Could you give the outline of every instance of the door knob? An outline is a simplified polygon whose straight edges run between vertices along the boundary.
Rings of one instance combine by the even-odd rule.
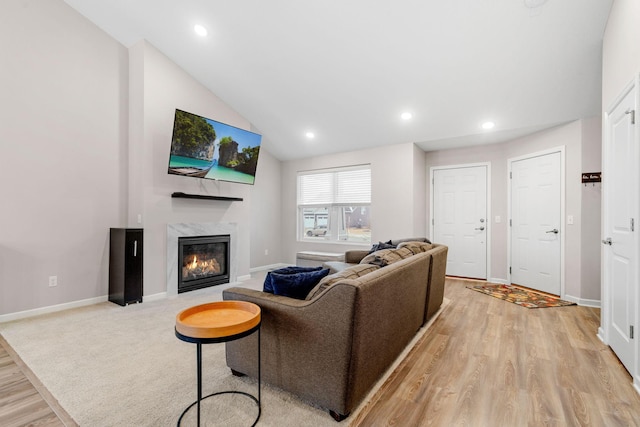
[[[603,240],[602,239],[602,243],[608,245],[612,245],[612,241],[610,237],[607,238]]]
[[[550,233],[557,234],[559,233],[559,230],[557,229],[552,229],[554,230],[546,231],[546,233]]]
[[[475,228],[475,230],[479,230],[482,231],[486,228],[483,226],[482,226],[478,228]]]

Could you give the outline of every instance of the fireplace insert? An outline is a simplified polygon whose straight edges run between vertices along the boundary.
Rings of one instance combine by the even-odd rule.
[[[190,291],[229,282],[230,256],[230,235],[216,235],[214,236],[191,236],[178,238],[178,293]]]

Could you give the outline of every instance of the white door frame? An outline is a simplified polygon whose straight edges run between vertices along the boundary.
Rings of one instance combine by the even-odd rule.
[[[426,224],[429,231],[429,238],[433,243],[434,233],[434,172],[437,170],[456,169],[483,166],[487,168],[486,197],[487,216],[486,221],[487,232],[486,235],[486,275],[488,282],[491,277],[491,243],[492,225],[490,220],[491,216],[491,162],[482,162],[480,163],[475,163],[439,166],[431,166],[430,171],[429,185],[430,191],[430,205],[429,209],[430,215],[430,224]]]
[[[611,144],[609,129],[611,122],[610,115],[631,90],[636,90],[635,106],[640,106],[640,73],[632,79],[604,113],[602,155],[603,174],[606,178],[602,180],[603,197],[609,190],[609,183],[606,177],[606,171],[611,170],[609,151]],[[601,325],[598,330],[598,336],[605,344],[609,345],[610,336],[612,295],[611,286],[606,276],[607,270],[606,265],[609,261],[608,251],[602,251],[601,262]],[[634,387],[640,394],[640,367],[636,360],[635,372],[631,372]],[[609,231],[609,216],[605,214],[606,204],[602,203],[602,233]],[[634,324],[640,326],[640,309],[636,309]],[[635,243],[637,253],[640,253],[640,239],[635,232]],[[640,339],[636,339],[635,348],[636,357],[640,352]],[[640,291],[636,291],[636,307],[640,308]],[[635,141],[636,145],[640,143],[640,131],[635,131]],[[636,124],[640,119],[640,112],[636,110],[635,115]],[[640,276],[638,262],[636,262],[636,278]],[[640,186],[640,178],[636,176],[635,186]],[[636,212],[640,212],[640,206],[636,206]],[[640,159],[634,160],[640,163]],[[603,234],[602,239],[607,237]]]
[[[561,229],[560,236],[560,297],[565,299],[565,236],[566,232],[565,209],[565,200],[566,196],[565,185],[565,171],[566,167],[565,160],[565,146],[561,146],[507,159],[508,172],[507,179],[508,183],[507,196],[507,205],[509,223],[507,237],[507,280],[509,285],[511,282],[511,273],[510,269],[511,263],[511,249],[512,229],[511,225],[512,217],[512,202],[511,198],[512,190],[512,180],[510,176],[512,172],[512,163],[514,162],[559,152],[561,157],[560,160],[560,224]]]

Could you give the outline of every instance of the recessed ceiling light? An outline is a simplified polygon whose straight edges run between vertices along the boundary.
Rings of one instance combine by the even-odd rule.
[[[315,136],[316,135],[312,132],[309,131],[305,133],[305,136],[309,139],[313,139]]]
[[[405,112],[401,114],[401,118],[404,120],[409,120],[413,117],[412,113],[408,112]]]
[[[484,123],[483,122],[482,127],[483,129],[488,130],[494,128],[495,124],[494,122],[489,121]]]
[[[194,31],[200,36],[205,37],[208,33],[207,29],[201,25],[197,24],[194,27]]]

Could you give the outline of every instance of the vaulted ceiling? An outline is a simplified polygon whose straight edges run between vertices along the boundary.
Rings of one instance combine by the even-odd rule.
[[[64,0],[70,5],[127,47],[144,38],[252,123],[263,136],[263,146],[279,159],[284,160],[413,141],[426,151],[506,141],[566,122],[600,114],[602,39],[612,0],[322,0],[246,0],[224,1],[202,0]],[[197,23],[209,30],[205,37],[198,36],[193,29]],[[487,131],[480,126],[490,120],[496,126]],[[401,119],[403,111],[413,114],[410,120]],[[306,138],[306,132],[314,132],[315,138]]]

